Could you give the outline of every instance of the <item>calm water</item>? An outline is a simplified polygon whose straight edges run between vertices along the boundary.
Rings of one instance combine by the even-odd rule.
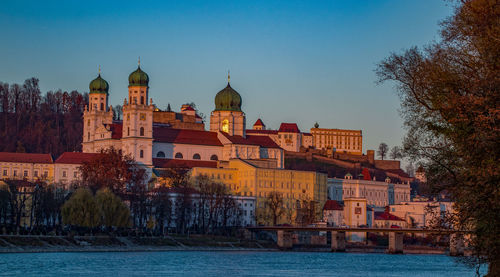
[[[375,254],[329,253],[277,252],[229,252],[225,251],[213,252],[175,251],[173,252],[126,252],[96,253],[40,253],[0,254],[0,275],[44,276],[51,275],[61,276],[66,275],[98,275],[102,276],[155,275],[211,276],[324,276],[474,276],[474,270],[457,263],[452,258],[442,255],[397,255]]]

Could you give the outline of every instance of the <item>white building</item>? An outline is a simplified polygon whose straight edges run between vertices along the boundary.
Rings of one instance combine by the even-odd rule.
[[[344,179],[334,178],[328,178],[328,195],[330,200],[343,201],[348,198],[365,198],[368,206],[377,207],[384,207],[393,204],[398,204],[404,201],[410,201],[410,184],[399,184],[391,183],[388,177],[385,182],[371,180],[353,179],[351,174],[347,173]]]

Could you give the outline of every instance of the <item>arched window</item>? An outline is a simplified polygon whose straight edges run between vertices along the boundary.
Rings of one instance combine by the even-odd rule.
[[[178,152],[175,154],[175,158],[178,159],[183,159],[183,157],[182,153]]]
[[[144,136],[144,127],[141,127],[140,130],[140,136]]]
[[[127,136],[130,136],[130,129],[131,128],[127,127]]]
[[[210,160],[217,161],[218,160],[218,156],[214,154],[214,156],[213,154],[210,158]]]
[[[201,156],[197,153],[193,155],[193,159],[198,160],[202,159],[201,158]]]
[[[90,140],[90,132],[88,132],[88,140]]]
[[[104,103],[101,103],[101,111],[105,110],[104,109]]]
[[[161,151],[157,153],[157,157],[160,158],[164,158],[165,157],[165,153],[162,151]]]
[[[141,105],[144,105],[144,96],[141,96],[141,101],[140,99]]]
[[[142,150],[140,150],[140,158],[143,158],[144,156],[144,151]]]

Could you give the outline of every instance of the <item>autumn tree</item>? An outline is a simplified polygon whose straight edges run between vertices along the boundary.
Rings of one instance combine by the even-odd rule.
[[[194,208],[193,205],[193,193],[195,192],[191,185],[189,173],[190,169],[186,167],[174,167],[161,171],[160,178],[165,179],[165,184],[172,188],[174,192],[172,198],[175,208],[172,210],[175,214],[175,225],[178,233],[186,233],[192,218]]]
[[[146,171],[138,165],[129,155],[124,155],[117,149],[113,148],[109,148],[103,150],[88,161],[84,161],[79,168],[82,178],[81,184],[89,188],[94,192],[102,188],[108,188],[115,194],[122,195],[127,191],[127,185],[130,189],[135,186],[143,186],[146,180]]]
[[[407,131],[404,141],[404,151],[407,156],[423,165],[426,170],[427,182],[436,192],[446,190],[455,202],[456,215],[451,222],[456,229],[472,230],[471,242],[474,252],[472,258],[465,260],[476,265],[488,263],[488,276],[500,276],[500,203],[499,199],[500,167],[500,8],[496,0],[463,0],[458,1],[453,15],[442,23],[441,39],[421,49],[414,47],[400,54],[393,54],[379,64],[376,70],[380,82],[389,81],[394,82],[401,98],[401,111]]]
[[[272,219],[273,225],[277,225],[278,221],[281,216],[281,215],[285,213],[284,205],[284,201],[282,193],[274,191],[270,192],[266,199],[266,205],[270,218]]]
[[[384,159],[387,155],[387,153],[389,149],[387,144],[383,142],[379,145],[377,153],[379,157],[383,160],[384,160]]]

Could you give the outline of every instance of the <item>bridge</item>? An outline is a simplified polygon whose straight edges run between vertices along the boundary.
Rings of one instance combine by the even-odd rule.
[[[350,227],[346,228],[338,227],[311,227],[289,226],[257,226],[255,227],[246,227],[250,231],[277,231],[277,245],[282,249],[289,249],[293,247],[293,242],[292,233],[297,232],[312,231],[327,232],[331,232],[331,250],[335,252],[343,252],[346,248],[346,233],[388,233],[389,237],[388,253],[398,254],[403,253],[403,238],[405,233],[435,234],[442,235],[450,235],[450,255],[455,256],[464,255],[464,246],[463,235],[471,232],[463,230],[441,229],[398,228],[372,228]]]

